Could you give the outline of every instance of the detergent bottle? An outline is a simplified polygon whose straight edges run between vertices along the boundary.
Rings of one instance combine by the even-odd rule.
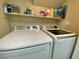
[[[54,9],[52,7],[50,10],[50,17],[54,17]]]

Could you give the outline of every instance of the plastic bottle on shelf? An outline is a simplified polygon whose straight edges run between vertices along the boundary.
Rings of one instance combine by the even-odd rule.
[[[29,7],[29,15],[32,15],[32,9],[33,8]]]
[[[54,17],[54,9],[52,7],[50,10],[50,17]]]
[[[12,8],[11,4],[7,4],[7,2],[4,6],[4,11],[5,13],[10,12],[12,12]]]
[[[50,9],[46,9],[45,14],[48,18],[50,15]]]
[[[54,17],[58,17],[58,10],[56,9],[54,9]]]
[[[7,4],[7,10],[8,12],[12,12],[12,6],[9,4]]]
[[[24,14],[28,15],[32,15],[32,9],[31,8],[27,8],[25,12],[24,10]]]
[[[5,3],[3,7],[4,13],[7,13],[7,5]]]
[[[58,15],[61,19],[63,15],[62,14],[62,6],[61,4],[58,8]]]
[[[67,4],[64,4],[62,7],[62,18],[65,18],[67,10]]]

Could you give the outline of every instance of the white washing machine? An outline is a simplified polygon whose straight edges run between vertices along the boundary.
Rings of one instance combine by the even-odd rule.
[[[0,59],[51,59],[51,52],[52,50],[51,49],[53,44],[53,40],[45,33],[43,31],[39,30],[40,31],[13,31],[1,39],[0,40]]]
[[[72,55],[74,51],[77,40],[77,34],[75,33],[73,33],[67,30],[59,29],[60,28],[56,29],[58,28],[52,29],[48,29],[50,28],[44,30],[45,34],[46,33],[51,37],[52,37],[54,45],[53,44],[53,48],[52,51],[53,49],[52,55],[52,59],[71,59],[72,57]],[[51,25],[50,27],[52,28]]]

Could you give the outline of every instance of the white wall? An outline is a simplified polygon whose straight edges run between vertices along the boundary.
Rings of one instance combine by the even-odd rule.
[[[73,59],[79,59],[79,38],[77,44],[73,57],[71,58]]]

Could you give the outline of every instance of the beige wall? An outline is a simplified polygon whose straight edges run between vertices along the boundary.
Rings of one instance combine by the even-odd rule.
[[[70,19],[70,23],[68,27],[67,28],[72,31],[79,33],[79,0],[71,0],[73,1],[69,2],[68,6],[69,5],[68,13],[67,18],[69,21]]]
[[[70,0],[68,3],[68,9],[65,21],[63,21],[61,25],[62,27],[71,31],[79,33],[79,0]]]
[[[9,31],[8,22],[5,18],[3,12],[3,6],[4,0],[0,0],[0,37],[1,37],[8,33]]]
[[[35,5],[42,6],[50,8],[56,8],[60,6],[61,4],[66,3],[64,2],[68,0],[33,0],[33,4]]]

